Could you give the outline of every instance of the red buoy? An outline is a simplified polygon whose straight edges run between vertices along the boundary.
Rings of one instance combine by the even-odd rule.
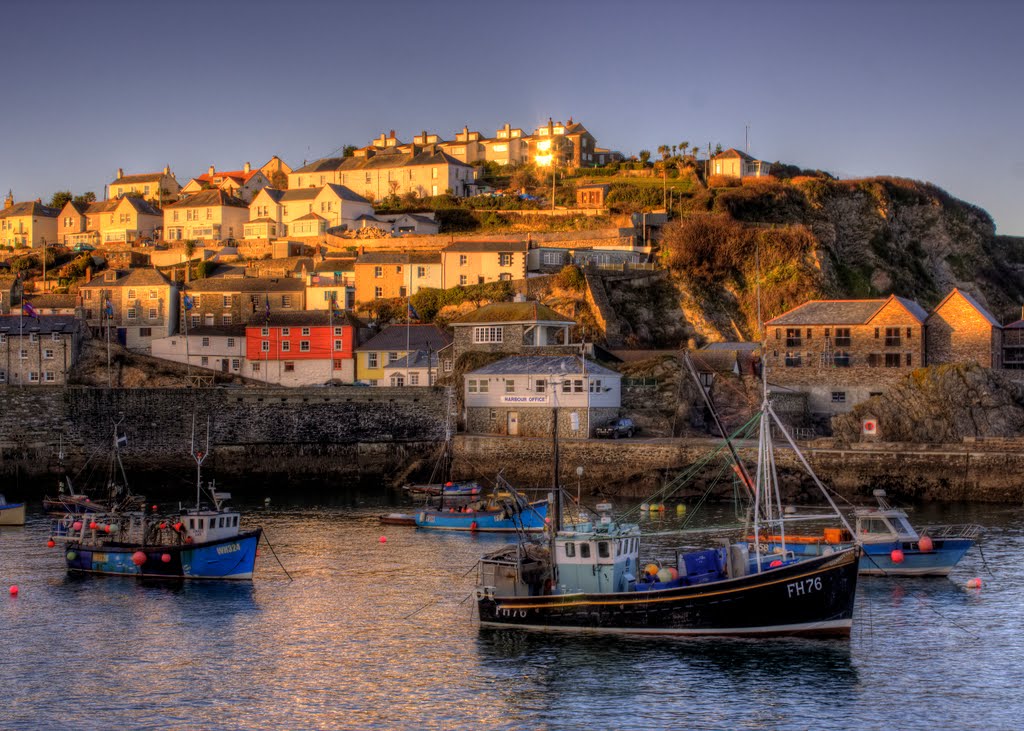
[[[95,530],[99,528],[98,524],[94,521],[91,521],[89,525],[90,530]]]
[[[387,542],[387,540],[386,536],[380,536],[379,541],[382,544]]]
[[[967,588],[976,589],[980,589],[982,585],[982,580],[979,578],[973,578],[968,580],[966,584]]]
[[[900,549],[894,549],[890,555],[891,561],[895,564],[899,564],[903,562],[905,557],[903,551]]]
[[[52,538],[48,540],[47,544],[46,544],[48,548],[52,548],[56,545],[54,540]]]
[[[194,543],[193,542],[193,537],[191,536],[187,536],[185,539],[185,543],[188,544]]]
[[[105,525],[103,529],[105,533],[109,534],[111,531],[111,527],[108,523],[108,525]]]
[[[132,556],[132,562],[137,566],[142,566],[146,562],[147,558],[145,553],[141,551],[136,551]]]
[[[932,551],[934,547],[933,542],[931,538],[927,536],[921,536],[918,542],[918,547],[920,551],[924,552],[928,552]]]
[[[12,597],[16,597],[18,595],[19,591],[19,587],[16,585],[12,585],[9,590],[9,592]]]
[[[72,526],[72,527],[74,531],[79,531],[82,529],[82,525],[83,525],[81,521],[75,521]]]
[[[158,527],[159,527],[160,530],[163,530],[167,528],[167,523],[165,522],[161,522]]]
[[[180,532],[182,530],[183,524],[180,522],[178,522],[173,525],[173,529]]]
[[[161,561],[164,563],[168,563],[172,560],[170,554],[164,553],[161,557]]]
[[[769,565],[770,568],[774,568],[782,566],[782,561],[777,559],[777,560],[772,561]]]
[[[156,505],[152,505],[151,508],[153,512],[156,512],[158,510],[158,506]]]
[[[470,529],[473,533],[474,532],[478,530],[478,525],[477,521],[472,521],[470,525]]]

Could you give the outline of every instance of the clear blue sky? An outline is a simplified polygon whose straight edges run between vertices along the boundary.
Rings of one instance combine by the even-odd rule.
[[[127,172],[150,172],[170,163],[182,184],[209,166],[234,170],[247,160],[258,166],[277,153],[293,167],[349,144],[363,145],[392,127],[406,141],[422,128],[449,137],[464,124],[489,135],[506,120],[529,131],[549,117],[582,121],[602,145],[630,153],[685,141],[743,147],[745,123],[750,123],[752,155],[828,170],[842,176],[895,175],[931,181],[992,213],[1000,233],[1024,235],[1024,147],[1021,130],[1024,113],[1024,3],[927,1],[695,2],[413,2],[195,2],[27,2],[4,2],[0,144],[0,190],[14,189],[18,200],[48,196],[58,188],[101,193],[119,166]]]

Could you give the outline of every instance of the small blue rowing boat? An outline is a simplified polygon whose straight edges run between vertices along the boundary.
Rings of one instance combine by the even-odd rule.
[[[423,508],[414,515],[417,527],[441,530],[479,532],[539,532],[545,530],[548,504],[546,500],[529,502],[515,491],[509,484],[505,483],[485,499],[476,501],[464,506],[450,507]]]

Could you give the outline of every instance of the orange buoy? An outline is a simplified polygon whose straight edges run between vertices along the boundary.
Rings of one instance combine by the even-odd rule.
[[[16,585],[12,585],[9,590],[10,595],[16,597],[19,593],[19,587]]]
[[[165,553],[161,555],[161,561],[164,563],[170,563],[171,559],[171,555],[167,553]]]
[[[141,551],[136,551],[132,556],[132,562],[137,566],[142,566],[146,562],[147,558],[145,553]]]
[[[48,540],[47,544],[46,544],[48,548],[52,548],[56,545],[54,540],[52,538]]]
[[[919,550],[924,552],[928,552],[932,551],[934,547],[933,542],[931,538],[927,536],[921,536],[918,542],[918,546]]]
[[[387,542],[387,540],[386,536],[381,535],[379,539],[379,542],[382,543],[382,544]]]
[[[651,576],[656,576],[659,570],[658,566],[652,563],[645,566],[644,572]]]
[[[903,562],[905,557],[903,551],[900,549],[894,549],[890,555],[891,561],[895,564],[899,564]]]
[[[966,586],[971,589],[980,589],[982,585],[982,580],[979,578],[973,578],[968,580]]]
[[[192,544],[193,542],[193,537],[191,536],[187,536],[185,539],[185,543],[188,544]]]

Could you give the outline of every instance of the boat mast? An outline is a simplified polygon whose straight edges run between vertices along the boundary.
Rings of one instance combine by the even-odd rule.
[[[552,512],[550,519],[550,560],[552,587],[557,581],[556,538],[562,527],[562,513],[561,490],[559,477],[560,467],[560,461],[558,431],[558,406],[552,408],[553,466],[553,494],[550,508]]]
[[[207,423],[206,451],[196,451],[195,446],[195,413],[193,413],[192,425],[191,452],[197,466],[197,487],[196,510],[200,510],[202,485],[201,480],[201,467],[208,455],[209,451],[209,417]]]

